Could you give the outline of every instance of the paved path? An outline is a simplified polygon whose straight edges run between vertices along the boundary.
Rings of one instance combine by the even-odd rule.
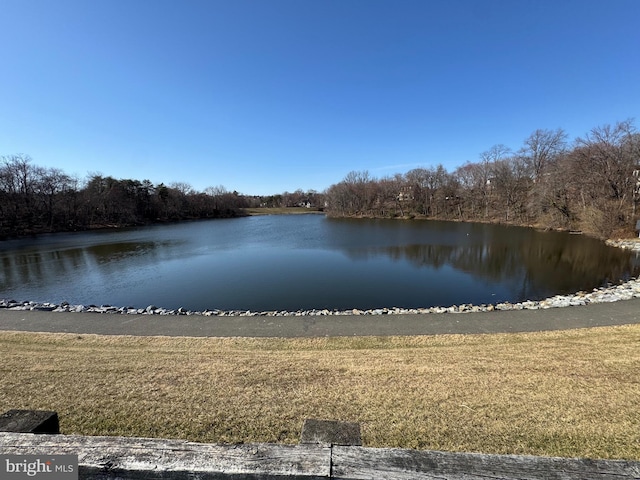
[[[507,333],[568,329],[640,323],[640,298],[620,302],[540,310],[502,311],[458,314],[420,314],[365,316],[245,317],[126,315],[116,314],[43,312],[37,311],[13,311],[0,309],[0,331],[61,332],[84,334],[156,336],[227,337],[301,337],[421,335],[452,334]]]

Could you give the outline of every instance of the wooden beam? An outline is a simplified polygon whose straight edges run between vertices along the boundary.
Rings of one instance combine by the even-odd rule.
[[[78,454],[79,478],[166,479],[183,479],[190,478],[223,480],[232,479],[269,479],[316,480],[330,478],[330,447],[295,445],[253,444],[226,445],[197,443],[175,440],[120,437],[61,435],[40,435],[13,433],[0,433],[0,454],[32,455],[53,454]]]
[[[225,480],[251,479],[258,480],[317,480],[322,479],[361,480],[365,479],[388,480],[430,479],[447,480],[535,480],[640,480],[640,461],[600,460],[504,455],[493,455],[360,447],[354,446],[247,444],[234,445],[202,444],[176,440],[118,437],[101,437],[14,433],[0,433],[0,454],[36,455],[49,454],[78,454],[79,478],[163,479],[167,480],[191,478]]]
[[[640,478],[640,462],[507,455],[496,455],[390,449],[335,446],[332,452],[332,478],[348,480],[374,479],[403,480],[425,479],[452,480],[534,480],[636,480]]]

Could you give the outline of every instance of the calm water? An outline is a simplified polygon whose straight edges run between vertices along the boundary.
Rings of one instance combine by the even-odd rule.
[[[511,227],[443,222],[328,219],[320,215],[260,216],[147,227],[122,231],[60,234],[0,243],[0,298],[85,304],[143,307],[150,305],[168,308],[206,309],[279,310],[446,306],[464,303],[480,304],[535,299],[592,288],[640,274],[640,262],[636,256],[581,236]]]

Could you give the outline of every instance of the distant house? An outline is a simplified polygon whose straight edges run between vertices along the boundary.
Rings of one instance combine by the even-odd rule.
[[[408,185],[406,186],[402,186],[397,196],[397,200],[400,201],[409,201],[414,199],[413,194],[413,190],[412,186]]]

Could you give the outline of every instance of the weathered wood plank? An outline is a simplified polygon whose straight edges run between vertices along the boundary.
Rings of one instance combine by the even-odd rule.
[[[640,462],[596,460],[508,455],[491,455],[393,449],[381,449],[334,446],[332,453],[332,478],[348,480],[370,479],[383,480],[435,479],[442,480],[498,480],[502,479],[537,480],[640,480]]]
[[[296,479],[313,480],[330,478],[330,447],[293,445],[255,444],[227,445],[203,444],[174,440],[119,437],[100,437],[65,435],[41,435],[10,433],[0,433],[0,451],[4,454],[78,454],[79,478],[176,479],[188,478],[211,479]]]
[[[346,480],[374,479],[379,480],[433,479],[444,480],[539,480],[640,480],[640,461],[615,461],[524,456],[492,455],[392,449],[378,449],[353,446],[248,444],[236,445],[202,444],[176,440],[118,437],[96,437],[14,433],[0,433],[0,454],[69,454],[78,455],[80,478],[123,479],[222,479],[313,480],[332,478]]]

